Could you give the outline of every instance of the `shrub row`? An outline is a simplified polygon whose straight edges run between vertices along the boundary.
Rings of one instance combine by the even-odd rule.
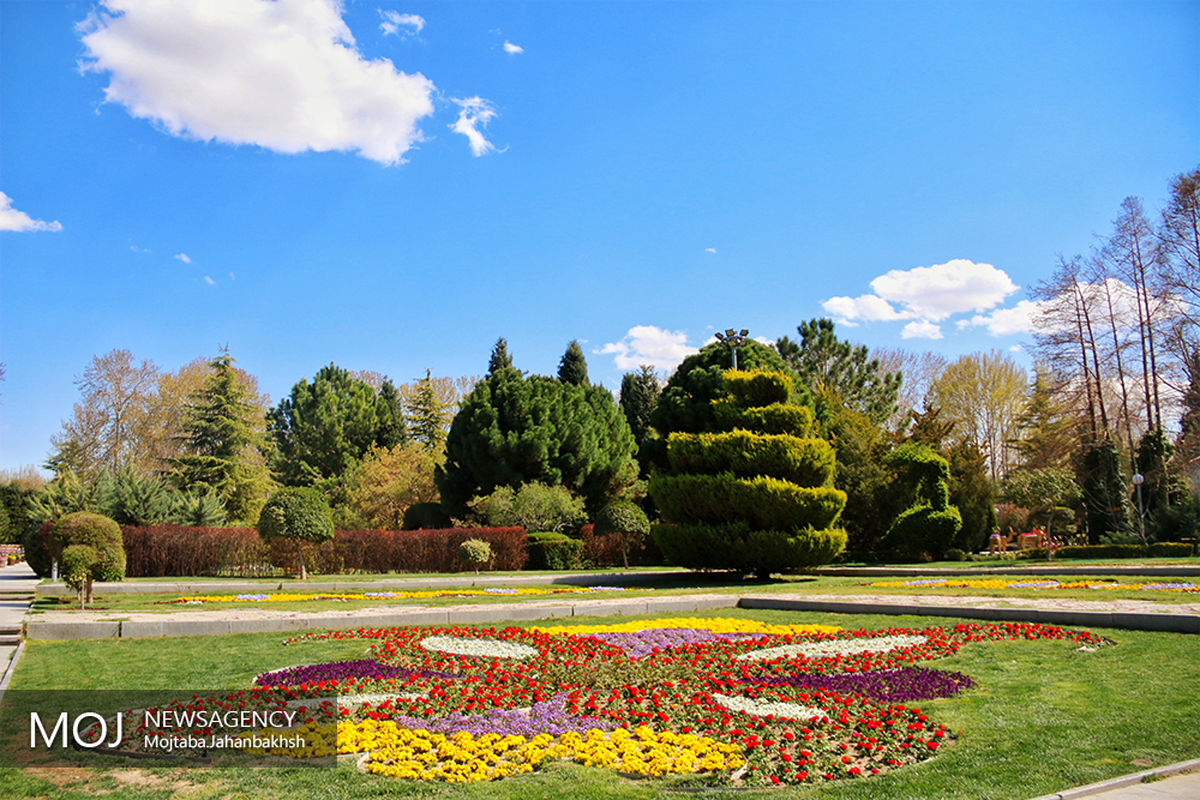
[[[813,430],[813,413],[807,406],[797,406],[778,403],[760,407],[743,408],[728,398],[712,402],[712,408],[716,427],[724,430],[745,429],[764,434],[787,434],[804,438],[810,436]]]
[[[770,572],[791,570],[830,562],[846,548],[847,536],[844,530],[806,528],[796,531],[751,530],[745,523],[738,522],[721,525],[656,525],[652,530],[653,538],[668,563],[700,569],[724,569],[753,570],[764,576]]]
[[[740,479],[726,473],[718,475],[690,474],[670,476],[657,474],[650,481],[650,493],[664,518],[681,522],[709,524],[719,523],[734,517],[748,520],[752,527],[768,530],[785,531],[809,527],[819,530],[828,528],[835,522],[846,502],[846,493],[834,488],[797,486],[793,483],[764,476]]]
[[[1179,542],[1162,542],[1152,544],[1147,548],[1139,544],[1122,544],[1071,546],[1065,546],[1055,549],[1053,557],[1067,559],[1110,559],[1156,557],[1189,557],[1196,554],[1196,547],[1193,543]],[[1019,557],[1036,560],[1047,558],[1047,550],[1042,547],[1018,552]]]
[[[582,541],[560,533],[552,532],[536,532],[528,534],[528,568],[535,570],[571,570],[583,568],[585,560],[585,549]]]
[[[521,570],[528,556],[524,529],[508,528],[401,531],[367,530],[337,531],[333,540],[319,545],[305,545],[306,559],[314,571],[327,573],[408,571],[421,572],[452,572],[473,569],[458,552],[460,543],[471,537],[489,542],[494,556],[490,567],[499,570]],[[295,568],[296,544],[289,540],[274,540],[269,547],[253,529],[170,526],[139,527],[129,526],[122,529],[127,559],[128,577],[274,574],[277,567]]]
[[[804,487],[832,487],[835,467],[835,453],[831,443],[822,439],[802,439],[786,434],[760,435],[741,430],[724,433],[671,433],[668,442],[668,456],[674,471],[682,473],[714,473],[729,472],[741,476],[767,475],[789,481]]]

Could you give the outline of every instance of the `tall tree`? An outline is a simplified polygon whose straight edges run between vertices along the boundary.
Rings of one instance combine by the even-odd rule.
[[[558,373],[559,380],[565,383],[581,386],[589,385],[586,360],[583,352],[577,340],[572,340],[569,345],[560,362]]]
[[[1009,450],[1019,415],[1025,403],[1026,377],[1024,371],[1011,356],[997,351],[965,355],[949,365],[933,387],[933,400],[942,409],[947,421],[955,422],[958,439],[972,442],[987,456],[993,482],[997,481],[1006,472],[1011,460]]]
[[[892,430],[898,429],[909,422],[911,414],[923,408],[933,384],[945,369],[949,362],[944,356],[931,352],[918,352],[900,348],[876,348],[871,352],[878,360],[883,373],[902,375],[902,381],[898,391],[896,411],[885,423],[886,427]]]
[[[405,442],[408,437],[401,395],[390,379],[386,377],[381,382],[376,399],[376,411],[378,422],[374,441],[378,446],[386,449]]]
[[[172,460],[173,480],[180,488],[202,494],[208,489],[219,499],[228,517],[248,525],[255,522],[270,489],[271,481],[264,454],[268,446],[265,430],[265,411],[255,394],[234,368],[235,360],[224,350],[207,364],[210,372],[203,385],[193,393],[183,414],[182,431],[183,455]]]
[[[511,369],[513,365],[512,359],[508,352],[506,338],[500,337],[493,347],[488,365],[487,376],[490,377],[502,370],[507,369]]]
[[[441,451],[458,403],[459,394],[454,382],[447,378],[433,378],[427,368],[426,376],[403,388],[406,418],[412,438],[429,450]]]
[[[359,518],[358,524],[365,527],[398,530],[402,528],[405,511],[414,504],[433,502],[439,499],[433,476],[442,459],[441,450],[431,450],[415,440],[389,448],[373,447],[352,470],[348,480],[348,493],[349,505]]]
[[[104,355],[93,357],[92,362],[75,382],[80,392],[80,401],[75,404],[71,419],[64,421],[62,431],[51,438],[53,450],[46,464],[56,472],[73,471],[86,479],[92,478],[104,467],[115,470],[124,465],[145,469],[157,468],[151,434],[153,427],[148,408],[157,387],[159,371],[152,361],[144,360],[138,365],[129,350],[115,349]]]
[[[1200,167],[1191,172],[1178,175],[1172,182],[1170,196],[1163,212],[1159,232],[1166,287],[1182,303],[1185,317],[1190,321],[1193,332],[1200,324]]]
[[[900,373],[885,373],[878,359],[870,357],[868,349],[862,345],[855,346],[837,338],[832,319],[821,318],[798,325],[799,343],[782,336],[776,343],[776,349],[789,367],[795,371],[801,384],[811,389],[821,387],[836,393],[844,403],[865,414],[876,424],[882,424],[895,413],[902,377]]]
[[[653,367],[644,364],[639,367],[639,371],[627,373],[623,376],[620,391],[619,405],[628,423],[635,440],[639,447],[650,432],[652,414],[662,391]]]
[[[1063,390],[1062,381],[1044,365],[1035,365],[1035,377],[1029,388],[1028,397],[1023,410],[1017,421],[1017,439],[1011,443],[1018,456],[1017,469],[1066,468],[1077,443],[1078,424],[1069,416],[1067,407],[1062,400]]]
[[[268,415],[271,434],[278,448],[275,469],[283,483],[295,486],[310,485],[323,480],[342,478],[350,467],[360,459],[375,441],[379,426],[376,394],[368,384],[353,377],[343,368],[331,364],[319,370],[312,382],[302,378]]]

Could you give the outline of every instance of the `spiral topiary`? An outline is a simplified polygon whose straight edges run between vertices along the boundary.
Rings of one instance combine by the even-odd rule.
[[[711,401],[708,431],[671,433],[666,443],[670,471],[653,475],[648,489],[666,523],[653,527],[654,539],[669,562],[704,569],[738,569],[763,575],[827,563],[845,548],[846,532],[834,526],[847,501],[845,493],[833,487],[835,457],[831,443],[811,436],[813,417],[810,409],[788,403],[793,394],[791,379],[786,373],[766,371],[726,371],[721,393]]]

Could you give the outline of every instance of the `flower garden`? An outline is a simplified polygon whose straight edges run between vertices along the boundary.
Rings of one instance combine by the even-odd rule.
[[[364,592],[360,593],[310,593],[288,592],[184,596],[166,601],[156,601],[156,604],[173,604],[196,605],[210,603],[253,603],[331,601],[428,599],[454,597],[534,596],[545,595],[604,593],[625,591],[623,587],[609,586],[591,586],[587,587],[548,588],[522,587],[518,588],[502,587],[493,587],[481,589],[462,589]]]
[[[1062,581],[1053,579],[1045,580],[1009,580],[996,578],[978,579],[944,578],[930,578],[899,581],[883,581],[870,584],[875,587],[928,588],[964,588],[990,590],[1019,589],[1089,589],[1114,591],[1118,590],[1175,592],[1190,593],[1200,592],[1200,587],[1193,583],[1184,581],[1123,582],[1114,580],[1090,580]]]
[[[749,618],[655,618],[607,625],[488,628],[467,626],[377,628],[307,634],[286,640],[288,656],[299,650],[308,662],[259,673],[251,689],[189,700],[188,709],[297,707],[305,746],[270,753],[290,759],[339,755],[354,760],[360,770],[406,781],[477,782],[536,772],[549,762],[562,760],[644,778],[687,776],[696,783],[731,787],[816,784],[875,776],[927,760],[953,745],[958,732],[921,711],[920,702],[971,691],[977,682],[969,675],[932,666],[938,659],[1000,641],[1063,640],[1074,648],[1092,650],[1112,643],[1096,634],[1034,624],[959,624],[940,627],[845,630],[829,625],[770,625]],[[321,660],[317,655],[326,644],[362,641],[368,658]],[[138,712],[127,712],[128,747],[136,750],[140,736],[180,732],[148,730]]]

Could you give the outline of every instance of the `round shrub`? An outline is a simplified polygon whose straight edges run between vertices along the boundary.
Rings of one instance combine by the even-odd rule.
[[[29,526],[24,535],[22,542],[26,560],[30,567],[40,578],[49,578],[52,573],[54,559],[51,549],[51,540],[57,520],[49,520],[36,525]]]
[[[583,567],[585,559],[583,542],[563,534],[552,532],[534,532],[527,535],[529,559],[525,568],[535,570],[553,570],[557,571],[578,569]]]
[[[324,496],[316,490],[308,487],[288,487],[279,490],[268,499],[261,512],[258,523],[258,530],[261,537],[268,542],[275,538],[294,540],[298,556],[301,581],[307,577],[303,547],[305,543],[318,544],[333,539],[334,528],[331,510]]]
[[[459,550],[462,557],[467,561],[474,565],[477,573],[480,565],[485,564],[491,560],[492,556],[492,550],[489,542],[476,538],[470,538],[463,541],[459,546]]]
[[[92,599],[93,581],[121,581],[125,575],[126,560],[120,526],[110,518],[90,512],[75,512],[59,519],[50,537],[50,551],[59,553],[60,571],[65,581],[80,592],[81,605]],[[69,565],[67,559],[68,550],[71,554]]]
[[[600,536],[610,535],[616,537],[620,543],[624,566],[628,567],[628,552],[630,548],[641,543],[650,532],[650,524],[642,508],[629,501],[615,501],[602,508],[595,522],[594,533]]]

